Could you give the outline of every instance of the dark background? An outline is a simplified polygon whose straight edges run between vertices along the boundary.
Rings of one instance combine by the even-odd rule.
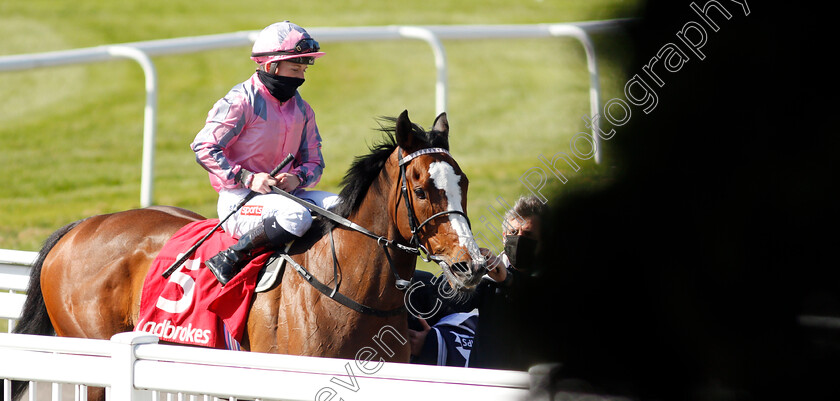
[[[657,89],[659,104],[650,115],[635,106],[631,121],[605,144],[605,158],[620,174],[613,184],[596,192],[565,185],[548,204],[552,207],[544,228],[548,244],[541,258],[545,279],[522,309],[522,340],[533,344],[533,359],[563,362],[553,382],[563,384],[567,378],[582,379],[595,392],[661,400],[693,400],[840,399],[840,346],[838,331],[799,324],[799,315],[840,316],[840,277],[834,255],[836,247],[835,166],[834,90],[829,88],[837,73],[829,60],[836,48],[827,11],[750,0],[751,15],[745,17],[738,3],[719,0],[734,16],[729,22],[717,17],[720,32],[707,31],[706,61],[693,57],[679,72],[662,75],[667,85]],[[701,21],[685,1],[650,1],[640,21],[632,29],[637,60],[626,73],[644,75],[641,68],[667,42],[679,43],[675,34],[687,21]]]

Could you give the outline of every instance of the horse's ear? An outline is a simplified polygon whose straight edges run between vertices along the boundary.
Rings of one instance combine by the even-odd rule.
[[[417,141],[414,135],[413,128],[412,130],[413,125],[408,116],[408,111],[404,110],[397,119],[395,130],[397,142],[398,146],[407,151],[412,151]]]
[[[432,143],[436,146],[446,148],[444,149],[449,149],[448,137],[449,133],[449,125],[447,116],[445,112],[443,112],[435,119],[432,130],[430,134],[430,139]]]
[[[433,130],[438,132],[443,135],[448,136],[449,132],[449,125],[447,115],[445,111],[436,118],[433,126]]]

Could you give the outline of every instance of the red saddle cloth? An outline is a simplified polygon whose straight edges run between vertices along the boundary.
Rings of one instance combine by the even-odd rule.
[[[271,251],[258,255],[238,274],[223,287],[203,262],[237,241],[222,230],[216,230],[198,249],[192,257],[185,262],[166,279],[161,276],[164,271],[218,223],[219,219],[209,219],[189,224],[177,232],[164,246],[150,268],[144,283],[140,301],[139,321],[134,330],[155,334],[163,341],[225,349],[237,349],[245,330],[246,321],[255,290],[257,277],[261,268],[270,256]]]

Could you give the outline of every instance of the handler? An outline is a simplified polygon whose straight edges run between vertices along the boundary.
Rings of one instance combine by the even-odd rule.
[[[516,324],[523,310],[535,307],[524,303],[525,295],[532,292],[541,278],[537,267],[541,233],[540,223],[547,209],[535,196],[519,197],[511,210],[506,212],[502,226],[504,237],[504,253],[496,256],[487,248],[480,248],[489,269],[485,278],[469,296],[450,300],[440,298],[442,311],[466,313],[478,309],[478,327],[474,329],[474,340],[469,351],[463,346],[464,332],[441,336],[442,340],[459,341],[458,345],[448,344],[452,348],[461,348],[460,352],[466,357],[462,366],[514,370],[526,370],[538,360],[529,348],[533,344],[547,344],[542,337],[550,335],[549,330],[527,331],[525,325]],[[416,325],[408,331],[415,363],[439,362],[438,351],[425,343],[432,328],[421,323],[422,327],[419,331]],[[446,291],[436,289],[429,292],[432,296],[426,302],[434,306],[436,294],[442,294]],[[447,280],[440,280],[438,286],[449,286]],[[432,338],[432,346],[440,346],[436,342]],[[542,322],[537,322],[538,326],[542,328]],[[461,319],[470,317],[462,314]]]
[[[276,249],[302,235],[310,228],[312,218],[308,209],[280,195],[270,193],[272,185],[324,208],[330,208],[339,198],[333,193],[302,189],[314,187],[319,181],[325,165],[321,151],[321,139],[312,109],[296,90],[303,84],[306,70],[318,58],[324,55],[317,42],[301,27],[288,21],[271,24],[261,31],[253,46],[251,57],[258,65],[256,72],[247,80],[235,86],[209,111],[205,126],[196,136],[191,146],[200,165],[209,172],[210,183],[219,194],[217,209],[219,216],[226,216],[232,212],[239,201],[253,191],[259,193],[223,224],[223,229],[239,241],[205,262],[223,286],[230,281],[247,263],[255,253],[265,249]],[[295,156],[295,161],[274,176],[268,174],[289,152]]]

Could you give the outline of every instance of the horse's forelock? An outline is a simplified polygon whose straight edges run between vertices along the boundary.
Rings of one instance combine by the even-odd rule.
[[[428,131],[427,138],[427,143],[429,143],[430,147],[437,147],[449,150],[448,134],[436,130]]]

